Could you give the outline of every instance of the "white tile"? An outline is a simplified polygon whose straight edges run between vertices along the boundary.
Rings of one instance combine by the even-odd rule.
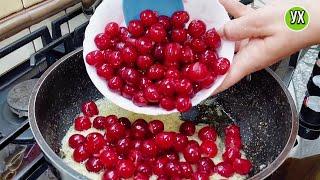
[[[77,16],[72,19],[68,22],[69,26],[70,32],[73,32],[73,30],[87,21],[88,21],[87,17],[83,14],[81,14]],[[66,10],[67,13],[72,11],[76,9],[81,7],[81,3],[79,3],[67,9]]]
[[[58,13],[57,14],[50,17],[44,20],[37,24],[31,26],[30,28],[31,32],[32,32],[38,29],[43,26],[47,26],[52,36],[51,27],[51,22],[64,15],[65,15],[65,11],[62,11]],[[68,25],[69,24],[66,23],[62,24],[61,29],[62,35],[69,33],[69,30]],[[43,46],[40,38],[34,40],[34,42],[36,50],[38,50],[42,48]]]
[[[28,43],[28,44],[20,48],[4,57],[0,59],[0,76],[11,69],[20,64],[30,57],[30,55],[34,53],[35,51],[34,47],[32,43]],[[0,48],[2,48],[21,38],[22,37],[27,35],[30,34],[30,30],[28,29],[24,29],[26,30],[23,30],[17,34],[11,37],[0,42]]]

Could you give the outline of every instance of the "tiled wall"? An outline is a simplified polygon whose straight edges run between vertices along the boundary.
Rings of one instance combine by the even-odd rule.
[[[19,64],[20,64],[30,57],[34,53],[43,47],[42,43],[40,38],[39,38],[30,43],[24,46],[12,53],[0,59],[0,76],[5,73]],[[51,22],[56,19],[77,8],[81,7],[81,4],[76,4],[78,5],[73,6],[47,19],[26,29],[11,37],[0,42],[0,49],[6,46],[22,37],[27,35],[34,31],[43,26],[48,26],[51,34]],[[70,21],[62,25],[62,35],[73,31],[75,27],[80,25],[87,21],[87,18],[82,14],[81,14]],[[42,0],[23,0],[27,6],[32,2],[37,2]],[[1,2],[7,0],[0,0],[0,12],[2,7]],[[14,0],[10,0],[10,2],[12,1]]]

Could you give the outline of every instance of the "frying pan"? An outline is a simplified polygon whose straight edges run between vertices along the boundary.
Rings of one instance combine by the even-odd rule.
[[[287,90],[277,75],[271,69],[266,69],[251,75],[251,81],[243,80],[231,88],[215,97],[213,97],[205,103],[193,108],[190,112],[185,113],[181,115],[181,120],[205,121],[211,118],[210,109],[218,103],[224,110],[241,128],[241,133],[244,145],[244,150],[248,157],[253,163],[254,167],[250,175],[249,179],[263,179],[267,177],[283,163],[294,144],[297,133],[298,125],[296,109],[292,99]],[[37,141],[47,158],[58,171],[57,174],[61,179],[87,179],[65,164],[59,156],[60,143],[67,130],[71,125],[75,116],[80,112],[80,107],[83,102],[87,100],[96,100],[103,97],[94,86],[87,75],[83,61],[82,53],[82,49],[78,49],[59,60],[53,65],[42,75],[33,91],[29,108],[29,117],[31,128]],[[223,127],[232,122],[231,120],[217,120],[213,122],[219,130]]]

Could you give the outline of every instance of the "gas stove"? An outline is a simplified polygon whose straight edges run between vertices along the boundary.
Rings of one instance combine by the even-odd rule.
[[[37,144],[35,142],[31,131],[29,127],[28,118],[28,103],[31,92],[37,80],[45,70],[57,60],[72,51],[82,46],[85,29],[88,24],[88,21],[79,26],[72,32],[61,36],[61,25],[67,22],[83,12],[81,7],[51,22],[52,36],[49,32],[49,28],[45,26],[20,39],[1,49],[0,50],[0,58],[4,57],[19,48],[38,38],[42,40],[44,47],[31,56],[28,60],[1,76],[0,77],[0,167],[1,179],[57,179],[54,175],[54,169],[45,158]],[[272,69],[284,80],[285,84],[289,86],[294,71],[301,53],[299,52],[285,60],[280,64],[273,66]],[[301,141],[298,137],[297,145],[292,152],[293,157],[295,155]],[[253,1],[245,1],[247,5]]]

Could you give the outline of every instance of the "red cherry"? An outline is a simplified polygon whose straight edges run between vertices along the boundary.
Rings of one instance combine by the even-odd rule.
[[[75,130],[79,131],[83,131],[88,129],[91,128],[91,122],[89,118],[85,116],[80,116],[76,118],[75,121]]]
[[[215,164],[213,162],[209,157],[202,157],[197,163],[197,171],[200,172],[204,172],[210,175],[212,175],[214,171]]]
[[[187,39],[187,32],[186,30],[181,28],[182,29],[176,29],[172,30],[171,35],[172,40],[173,42],[182,43],[186,41]]]
[[[122,93],[121,91],[122,96],[128,99],[132,99],[132,97],[136,94],[137,90],[133,87],[129,85],[125,85],[122,89]]]
[[[141,147],[141,151],[145,156],[150,157],[154,157],[156,156],[158,152],[158,148],[157,145],[154,140],[145,140],[142,145]]]
[[[178,62],[181,58],[181,45],[177,43],[171,43],[167,44],[164,50],[164,54],[165,60],[167,63]]]
[[[92,172],[97,173],[102,170],[103,166],[99,158],[91,157],[86,161],[85,165],[86,167],[86,169],[90,172]]]
[[[151,56],[143,55],[141,57],[140,55],[137,59],[136,64],[138,67],[139,68],[142,70],[146,70],[150,68],[153,64],[153,60]]]
[[[160,15],[158,19],[159,19],[158,22],[159,23],[163,25],[166,30],[170,30],[171,28],[171,22],[170,17],[164,15]]]
[[[128,149],[131,147],[131,143],[130,139],[126,138],[125,138],[118,140],[118,141],[116,145],[116,149],[118,154],[126,154],[128,153]]]
[[[176,100],[176,107],[179,112],[186,112],[190,110],[192,106],[191,101],[189,97],[185,97],[181,96],[183,97],[178,97]]]
[[[238,158],[233,161],[233,168],[235,171],[237,173],[241,175],[247,175],[251,170],[252,169],[252,165],[250,161],[246,159],[245,159]]]
[[[151,54],[152,50],[153,52],[154,44],[150,39],[146,38],[141,38],[137,40],[135,44],[136,49],[142,54],[147,55]]]
[[[179,134],[176,134],[175,139],[175,141],[173,145],[174,149],[179,152],[182,152],[184,148],[188,145],[188,139],[186,135],[181,134],[177,133]]]
[[[220,37],[214,28],[209,30],[205,33],[205,34],[204,38],[206,43],[210,48],[215,49],[219,48],[221,45],[221,39]]]
[[[96,45],[99,48],[97,49],[104,50],[110,48],[112,48],[112,44],[110,36],[107,35],[103,33],[100,34],[99,34],[95,37],[94,41]]]
[[[129,151],[128,156],[128,160],[132,161],[133,162],[135,166],[142,163],[140,162],[143,162],[144,158],[143,159],[143,155],[141,151],[137,149],[133,149]]]
[[[104,61],[105,63],[109,62],[110,56],[110,55],[113,51],[111,49],[107,49],[103,51],[100,52],[104,55]]]
[[[199,161],[201,157],[200,148],[197,146],[190,144],[189,143],[183,151],[183,154],[186,161],[193,164],[194,163],[198,162]]]
[[[170,111],[174,109],[175,107],[175,103],[174,99],[173,99],[169,97],[165,97],[161,99],[160,102],[160,107],[168,111]]]
[[[165,74],[165,78],[171,78],[176,79],[180,78],[180,74],[179,70],[178,70],[175,68],[168,68]]]
[[[117,153],[115,149],[113,148],[107,148],[103,149],[100,153],[100,160],[104,166],[104,167],[109,169],[115,166],[115,164],[117,161],[118,154]]]
[[[167,158],[163,157],[164,158],[159,158],[154,164],[152,169],[154,174],[156,174],[158,176],[165,175],[165,170],[166,164],[170,161]]]
[[[239,137],[240,137],[240,127],[234,124],[229,125],[228,127],[226,127],[224,131],[226,136]]]
[[[162,157],[163,157],[167,158],[170,162],[175,161],[175,162],[179,162],[179,156],[178,152],[173,151],[169,150],[171,151],[167,151]]]
[[[170,79],[165,79],[161,82],[159,86],[159,90],[163,95],[168,96],[173,96],[176,90],[175,88],[176,88],[175,80],[172,78],[168,78]]]
[[[202,90],[202,88],[200,84],[198,83],[193,83],[193,87],[194,93],[196,93]]]
[[[219,162],[221,163],[217,164],[215,168],[217,173],[221,175],[222,176],[227,178],[232,176],[234,174],[234,170],[231,164],[230,164],[226,162]]]
[[[138,139],[144,139],[147,135],[149,133],[148,128],[148,124],[145,120],[139,119],[137,119],[132,125],[131,131],[133,138]]]
[[[69,146],[74,149],[78,147],[83,144],[84,144],[85,140],[85,137],[83,135],[79,134],[74,134],[69,138],[68,142]]]
[[[200,146],[201,152],[204,155],[210,158],[214,158],[217,154],[218,150],[217,146],[214,141],[208,140],[204,140]]]
[[[138,140],[133,140],[131,145],[132,145],[131,149],[140,149],[141,146],[143,142],[142,140],[136,139]]]
[[[144,88],[144,96],[148,102],[155,103],[159,102],[161,95],[160,97],[160,93],[157,87],[158,86],[152,85],[148,86],[145,90]]]
[[[189,21],[189,16],[188,12],[184,11],[177,11],[173,13],[171,17],[172,25],[177,28],[181,28],[185,26],[184,25]]]
[[[140,174],[148,175],[146,176],[149,177],[152,175],[152,167],[147,163],[142,163],[138,165],[136,169],[135,173]]]
[[[155,141],[159,148],[166,150],[171,148],[171,146],[172,148],[175,141],[175,133],[171,132],[162,132],[158,134],[155,137]]]
[[[110,126],[114,124],[119,122],[117,116],[115,115],[108,115],[106,118],[105,128]]]
[[[131,123],[129,119],[125,117],[120,117],[118,120],[120,124],[122,124],[126,129],[130,129],[131,127]]]
[[[82,162],[89,158],[90,154],[87,147],[84,145],[80,145],[79,147],[75,148],[74,152],[73,153],[73,159],[77,162]]]
[[[194,20],[192,21],[191,21],[188,27],[188,33],[193,37],[197,38],[202,36],[206,31],[206,25],[203,21],[199,20]]]
[[[208,140],[215,141],[217,137],[217,133],[215,129],[213,127],[207,126],[205,127],[204,127],[198,132],[198,136],[202,142],[203,141]]]
[[[141,75],[140,75],[139,71],[135,70],[137,69],[130,68],[126,68],[123,72],[122,76],[123,79],[128,85],[135,86],[139,84]]]
[[[196,172],[194,173],[193,174],[191,180],[209,180],[209,175],[207,173],[201,172]]]
[[[225,138],[225,142],[226,148],[232,148],[241,149],[242,145],[242,143],[240,137],[238,137],[226,136]]]
[[[162,61],[164,57],[164,46],[159,44],[157,46],[156,44],[153,54],[154,58],[158,60],[158,61]]]
[[[235,148],[228,148],[223,154],[222,156],[224,161],[232,163],[236,158],[240,158],[241,154],[240,155],[240,150]]]
[[[112,139],[116,141],[117,140],[125,136],[125,127],[119,123],[114,123],[116,124],[113,124],[110,126],[106,128],[106,132],[108,136]]]
[[[141,21],[139,20],[133,20],[129,22],[128,26],[128,30],[133,36],[138,37],[142,36],[143,35],[145,30],[144,31],[144,27]]]
[[[115,37],[119,35],[120,31],[120,29],[119,25],[115,22],[111,22],[107,24],[105,28],[105,33],[111,37]]]
[[[183,96],[187,96],[193,94],[193,87],[191,82],[187,79],[182,79],[178,81],[177,82],[175,85],[176,90],[179,95]]]
[[[192,66],[192,64],[190,64],[185,66],[184,66],[181,71],[180,77],[183,78],[189,79],[189,73]]]
[[[192,136],[195,132],[195,125],[194,123],[189,121],[187,121],[183,122],[180,126],[179,131],[180,133],[185,135],[188,136]]]
[[[149,79],[145,77],[142,77],[140,80],[139,87],[140,89],[144,89],[153,83],[152,82],[150,79]]]
[[[118,173],[120,177],[125,178],[129,178],[133,176],[135,169],[134,165],[131,161],[127,160],[121,160],[117,163],[116,170]]]
[[[168,163],[167,163],[165,167],[165,171],[168,175],[172,177],[173,176],[179,176],[177,177],[181,176],[182,172],[182,170],[179,162],[170,162]]]
[[[122,61],[121,55],[119,51],[114,51],[110,53],[109,56],[109,60],[108,62],[112,68],[117,68],[121,67]]]
[[[145,174],[141,173],[135,173],[135,177],[134,175],[133,180],[149,180],[149,176]]]
[[[129,64],[131,64],[135,62],[138,56],[138,54],[134,47],[130,46],[126,47],[122,49],[121,49],[120,53],[121,51],[121,58],[123,59],[124,63]]]
[[[210,67],[214,67],[216,63],[217,59],[218,61],[218,56],[216,52],[215,51],[207,50],[202,54],[201,53],[200,60],[198,60],[202,63],[203,63]]]
[[[190,163],[186,162],[180,162],[181,172],[182,172],[181,175],[183,178],[187,178],[187,179],[191,178],[191,177],[193,173],[193,171]]]
[[[107,80],[111,79],[112,78],[114,74],[114,70],[113,69],[110,65],[106,64],[102,64],[102,65],[97,67],[97,72],[98,76],[105,78]]]
[[[148,26],[152,26],[154,24],[158,22],[158,20],[157,13],[151,10],[148,9],[143,11],[140,14],[140,19],[143,24],[148,27]]]
[[[224,75],[229,70],[230,66],[230,61],[228,59],[224,58],[219,58],[216,63],[215,69],[216,71],[219,75]]]
[[[99,65],[104,63],[105,62],[105,58],[102,52],[98,50],[94,50],[96,51],[93,51],[87,54],[86,57],[86,62],[90,65]]]
[[[205,79],[209,74],[209,72],[205,64],[198,62],[195,63],[191,65],[189,70],[188,72],[188,76],[190,80],[195,81],[201,81]]]
[[[94,103],[96,102],[90,101],[83,103],[81,107],[81,109],[84,115],[87,116],[91,117],[98,114],[99,112],[96,104]]]
[[[193,50],[194,51],[200,53],[204,52],[206,50],[207,46],[203,40],[198,38],[194,38],[194,40],[193,38],[191,42],[191,46]]]
[[[151,80],[159,80],[163,78],[165,74],[165,67],[164,69],[163,65],[159,64],[155,64],[153,65],[152,65],[149,69],[147,73],[147,78]]]
[[[192,49],[188,46],[186,46],[182,48],[182,54],[181,59],[184,64],[189,64],[194,62],[195,60],[194,53]]]
[[[120,178],[119,174],[114,170],[109,170],[111,171],[105,171],[103,175],[102,180],[119,180]]]
[[[148,123],[148,127],[149,131],[153,134],[157,134],[160,133],[164,131],[164,125],[162,121],[158,120],[153,120]]]
[[[125,27],[120,27],[120,29],[119,36],[122,41],[125,41],[131,37],[131,36],[127,28]]]
[[[99,133],[91,133],[86,136],[86,143],[89,147],[90,151],[91,149],[93,153],[96,152],[97,152],[102,149],[105,144],[104,137]]]
[[[198,142],[194,140],[189,140],[188,142],[188,146],[192,146],[200,148],[200,146]]]
[[[140,107],[145,106],[146,106],[148,102],[144,96],[144,93],[141,91],[137,93],[133,96],[132,101],[135,105]]]
[[[200,82],[200,84],[201,88],[205,89],[209,89],[214,82],[215,82],[216,78],[216,76],[212,75],[208,75],[205,79]]]
[[[110,89],[111,90],[115,92],[120,93],[124,83],[123,84],[123,80],[118,76],[115,76],[108,81],[108,86]]]
[[[165,29],[162,24],[155,24],[151,26],[149,30],[147,35],[148,35],[149,38],[153,41],[158,43],[163,42],[165,41],[167,37],[167,33]]]

